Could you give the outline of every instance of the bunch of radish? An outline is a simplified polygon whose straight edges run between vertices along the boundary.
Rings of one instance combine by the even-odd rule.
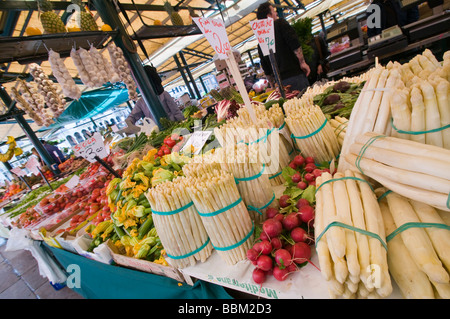
[[[289,163],[289,167],[296,171],[293,175],[290,176],[293,183],[300,189],[306,189],[310,185],[315,186],[315,181],[317,177],[322,175],[323,172],[331,173],[329,168],[321,168],[315,164],[314,158],[310,157],[303,157],[302,155],[298,155]],[[279,205],[284,204],[283,202]]]
[[[256,266],[252,273],[252,277],[255,283],[260,284],[266,281],[267,277],[271,275],[279,281],[283,281],[292,273],[296,271],[310,262],[311,254],[311,250],[310,245],[313,244],[313,230],[314,208],[308,200],[300,198],[295,205],[298,210],[297,212],[285,213],[272,207],[267,209],[267,219],[263,222],[261,234],[251,249],[247,250],[247,258]]]

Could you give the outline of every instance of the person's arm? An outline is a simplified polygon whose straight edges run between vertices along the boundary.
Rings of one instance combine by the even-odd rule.
[[[183,114],[178,106],[170,94],[166,91],[163,92],[164,99],[164,103],[161,103],[166,105],[166,108],[168,116],[171,121],[180,121],[185,119],[184,115]]]
[[[293,50],[299,61],[300,67],[307,76],[310,74],[310,66],[306,63],[301,46],[301,44],[296,33],[294,28],[285,20],[281,19],[279,23],[282,29],[282,33],[286,43],[287,43],[291,50]]]
[[[306,62],[304,58],[303,53],[301,46],[295,50],[294,51],[298,59],[300,64],[300,67],[305,73],[307,77],[310,73],[310,68],[308,64]]]

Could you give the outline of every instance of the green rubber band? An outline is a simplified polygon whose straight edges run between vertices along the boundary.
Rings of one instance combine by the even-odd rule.
[[[225,207],[214,212],[208,213],[202,213],[197,210],[200,216],[205,217],[212,217],[222,213],[229,210],[233,208],[239,204],[241,203],[242,199],[241,197],[233,203]]]
[[[283,129],[285,127],[286,123],[287,122],[283,122],[283,123],[278,129],[279,131]]]
[[[275,127],[271,128],[273,129],[268,129],[266,134],[265,135],[261,137],[256,140],[249,143],[247,143],[242,140],[237,143],[243,143],[247,145],[249,145],[261,142],[262,141],[267,142],[267,139],[270,134],[274,131]]]
[[[275,193],[273,193],[273,196],[269,202],[263,206],[259,208],[253,207],[255,206],[249,205],[247,206],[248,210],[252,211],[256,211],[258,214],[262,216],[264,214],[260,211],[268,207],[275,199]]]
[[[166,250],[166,255],[172,259],[176,260],[177,259],[182,259],[187,258],[199,252],[203,249],[209,244],[210,240],[210,238],[208,237],[205,243],[201,246],[195,250],[191,252],[184,255],[178,256],[174,256],[167,253],[167,251]]]
[[[289,155],[291,155],[294,151],[295,147],[294,149],[294,146],[288,154]]]
[[[448,207],[450,210],[450,192],[447,199],[446,207],[447,205],[447,209]]]
[[[236,178],[235,176],[235,180],[236,184],[239,184],[239,182],[244,181],[248,181],[253,180],[260,177],[263,173],[265,169],[265,164],[262,164],[262,170],[257,174],[253,176],[242,178]]]
[[[269,181],[271,179],[273,179],[282,174],[282,171],[279,172],[269,177]]]
[[[355,180],[359,181],[366,182],[372,190],[373,192],[373,189],[369,182],[367,180],[356,177],[348,176],[349,177],[344,177],[332,179],[326,181],[320,184],[319,187],[316,188],[315,192],[317,193],[318,190],[324,185],[335,181],[346,180]]]
[[[360,166],[360,162],[364,154],[369,146],[375,142],[375,140],[376,140],[381,137],[385,137],[385,135],[379,135],[371,137],[365,144],[364,144],[359,153],[355,161],[355,165],[361,173],[362,174],[364,174]]]
[[[393,192],[391,190],[387,190],[387,191],[378,197],[377,201],[379,202],[380,201],[385,197],[391,193]]]
[[[388,242],[392,239],[397,235],[406,230],[410,228],[438,228],[443,229],[450,230],[450,226],[446,225],[447,224],[435,223],[428,223],[410,222],[404,224],[399,227],[386,237],[386,241]]]
[[[164,216],[173,215],[183,211],[192,206],[194,204],[191,200],[191,202],[180,208],[173,211],[163,212],[159,212],[152,209],[152,213],[158,215]]]
[[[315,244],[317,247],[317,244],[329,228],[336,226],[352,230],[379,240],[383,246],[387,251],[387,245],[384,240],[383,241],[379,235],[369,231],[358,228],[339,222],[335,221],[335,222],[330,223],[322,232],[317,238]]]
[[[232,245],[225,247],[217,247],[213,245],[214,249],[218,250],[219,251],[226,251],[231,250],[238,247],[244,243],[251,237],[254,232],[254,227],[255,229],[253,222],[252,223],[252,227],[249,233],[240,241],[233,245]]]
[[[321,131],[325,126],[328,121],[326,118],[325,120],[321,126],[316,130],[309,134],[304,136],[297,136],[293,135],[293,133],[291,134],[291,138],[296,139],[306,139],[313,136]]]
[[[341,128],[341,129],[337,135],[336,134],[336,138],[337,136],[338,138],[341,133],[347,126],[343,126],[349,122],[347,121],[345,122],[344,122],[337,126],[334,130],[335,134],[337,130],[337,129]],[[342,125],[342,129],[341,127]]]
[[[444,130],[450,128],[450,124],[444,126],[439,128],[429,130],[421,131],[406,131],[396,128],[393,122],[393,118],[391,118],[391,124],[393,129],[399,133],[404,134],[415,135],[419,135],[423,134],[439,132]]]

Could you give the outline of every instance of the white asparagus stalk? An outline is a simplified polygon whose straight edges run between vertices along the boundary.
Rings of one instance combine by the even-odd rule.
[[[410,96],[412,109],[411,114],[411,131],[425,131],[426,126],[425,123],[425,107],[422,94],[419,88],[413,86]],[[425,134],[414,134],[410,136],[411,140],[421,143],[425,144],[426,140],[425,138]]]
[[[393,120],[394,125],[398,130],[409,131],[411,130],[411,111],[409,108],[407,101],[409,97],[405,93],[403,90],[396,90],[391,97],[391,109]],[[405,139],[409,139],[411,135],[397,132],[397,137]]]
[[[440,116],[440,123],[441,127],[445,126],[450,125],[450,98],[449,100],[450,92],[450,83],[445,80],[441,80],[435,87],[436,94]],[[443,148],[450,149],[450,128],[448,128],[442,131],[443,144]]]
[[[426,117],[426,130],[436,129],[441,127],[441,123],[438,104],[434,88],[428,81],[422,80],[420,83],[420,87],[422,91],[424,97],[424,101]],[[438,132],[428,133],[426,135],[426,143],[429,144],[441,147],[443,147],[442,133],[439,130]]]

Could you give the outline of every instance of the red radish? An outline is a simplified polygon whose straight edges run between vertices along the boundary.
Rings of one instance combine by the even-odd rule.
[[[298,266],[294,263],[291,264],[287,267],[286,267],[289,273],[290,273],[294,272],[298,270]]]
[[[261,284],[265,282],[266,278],[266,272],[258,268],[256,268],[253,270],[252,277],[253,281],[258,284]]]
[[[293,245],[292,250],[292,260],[297,264],[301,264],[305,262],[310,260],[311,256],[311,249],[309,245],[303,242],[298,242]]]
[[[297,165],[293,162],[291,162],[291,164],[290,162],[288,166],[292,168],[293,169],[297,169]]]
[[[316,170],[316,165],[313,163],[309,163],[305,165],[304,169],[307,173],[311,173],[315,168]]]
[[[285,267],[289,266],[292,262],[292,257],[288,250],[282,248],[275,251],[275,260],[276,264],[280,266]]]
[[[273,218],[275,215],[279,213],[279,212],[276,208],[272,207],[268,207],[266,211],[266,214],[267,218]]]
[[[299,183],[301,181],[301,177],[300,173],[296,173],[291,176],[292,182],[297,183]]]
[[[281,224],[284,218],[284,214],[278,213],[280,214],[275,215],[273,219],[278,220]]]
[[[297,228],[292,229],[290,233],[291,237],[296,243],[299,242],[304,242],[309,238],[307,233],[304,229],[300,227],[295,227]]]
[[[258,253],[255,249],[251,248],[247,250],[247,258],[251,261],[256,261],[258,257],[259,254]]]
[[[307,188],[308,184],[306,182],[302,181],[301,181],[297,183],[297,186],[298,188],[303,190]]]
[[[259,239],[263,240],[261,241],[265,240],[269,240],[269,237],[263,232],[261,232]]]
[[[308,163],[313,163],[314,165],[315,161],[313,157],[307,157],[306,156],[305,161],[308,165]]]
[[[289,273],[288,269],[286,268],[281,269],[280,267],[276,266],[273,269],[273,274],[274,278],[278,280],[279,281],[284,281],[287,277]]]
[[[304,164],[305,162],[305,158],[303,156],[299,155],[295,156],[295,157],[293,161],[297,166],[300,166]]]
[[[250,262],[255,266],[257,266],[257,260],[255,260],[253,261]]]
[[[268,240],[265,240],[261,241],[261,253],[265,255],[269,255],[270,254],[272,250],[272,246],[270,242]]]
[[[274,250],[276,250],[282,248],[282,243],[280,238],[279,237],[275,237],[271,239],[271,243]]]
[[[323,172],[324,171],[317,168],[313,170],[312,173],[316,178],[322,175]]]
[[[306,205],[299,208],[298,212],[300,216],[300,218],[303,222],[307,223],[311,222],[314,218],[315,217],[315,213],[314,208],[308,205],[307,207]]]
[[[274,219],[267,219],[263,224],[263,230],[267,235],[269,238],[273,238],[279,236],[282,231],[283,227],[281,223],[281,222],[276,219],[272,218]]]
[[[257,252],[258,255],[261,254],[261,242],[258,242],[253,245],[253,249]]]
[[[315,180],[315,176],[311,173],[307,173],[304,175],[304,179],[309,183]]]
[[[314,186],[316,186],[316,181],[314,180],[310,182],[309,185]]]
[[[273,268],[273,261],[271,257],[267,255],[262,255],[258,257],[257,262],[257,267],[262,270],[265,271],[267,271]]]
[[[297,213],[290,213],[285,216],[282,222],[283,228],[289,231],[299,226],[299,220],[297,216]]]
[[[296,209],[300,209],[303,206],[310,206],[310,204],[308,200],[303,198],[300,198],[297,202],[296,207],[298,208]]]
[[[289,195],[281,195],[279,199],[279,203],[280,207],[284,208],[288,206],[289,206],[288,199],[289,201],[290,197]]]

